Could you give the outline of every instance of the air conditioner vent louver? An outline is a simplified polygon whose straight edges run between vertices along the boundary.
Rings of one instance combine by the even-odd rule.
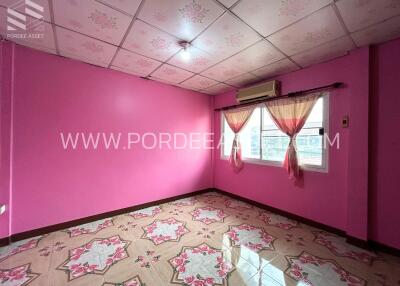
[[[271,97],[280,95],[280,82],[276,80],[272,81],[266,82],[265,83],[257,84],[257,85],[245,88],[239,90],[236,97],[238,102],[251,101],[256,100],[262,97]]]

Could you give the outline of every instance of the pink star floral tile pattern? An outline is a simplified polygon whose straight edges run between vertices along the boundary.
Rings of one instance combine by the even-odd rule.
[[[285,59],[279,61],[261,68],[251,72],[253,74],[261,78],[269,78],[276,75],[284,73],[288,73],[299,69],[294,63],[289,60],[285,58]]]
[[[365,29],[351,34],[357,46],[362,46],[370,44],[374,44],[382,42],[387,41],[394,38],[400,37],[400,16],[397,16],[376,25],[369,27]]]
[[[130,52],[126,50],[120,49],[117,54],[113,62],[113,66],[120,67],[118,68],[126,69],[138,75],[145,76],[149,75],[153,71],[159,66],[161,65],[161,62],[145,57],[135,53]]]
[[[352,32],[356,31],[371,25],[400,14],[400,2],[396,0],[381,0],[377,1],[359,0],[339,0],[336,4],[349,31]]]
[[[195,37],[217,18],[217,17],[223,13],[223,9],[212,0],[205,0],[201,1],[197,0],[178,0],[174,1],[156,0],[147,0],[145,3],[139,15],[139,18],[150,24],[178,37],[190,41]]]
[[[67,0],[65,1],[54,1],[54,13],[55,21],[60,25],[69,29],[97,38],[101,40],[115,45],[119,45],[131,21],[131,17],[125,15],[100,3],[93,0],[86,0],[84,5],[81,5],[79,0]]]
[[[273,44],[278,47],[289,56],[299,53],[338,38],[344,36],[345,32],[338,19],[332,7],[329,6],[322,9],[308,17],[303,19],[296,23],[266,38]]]
[[[345,55],[353,48],[354,48],[354,44],[348,36],[329,42],[320,46],[299,54],[292,56],[292,58],[295,62],[304,67],[307,66],[332,59]]]
[[[194,75],[194,74],[185,70],[166,64],[164,64],[154,72],[150,75],[153,77],[153,76],[160,79],[164,80],[164,81],[176,84],[181,82],[185,80]]]
[[[195,76],[185,81],[180,85],[184,87],[189,87],[190,89],[197,90],[205,89],[218,83],[218,82],[212,79],[198,75],[195,75]]]
[[[225,286],[264,285],[283,286],[318,285],[397,285],[400,280],[400,259],[384,253],[369,251],[347,244],[345,238],[298,222],[216,192],[209,192],[120,215],[22,241],[18,241],[0,249],[0,286],[87,286],[149,286],[156,285]],[[79,230],[76,235],[71,235],[73,230]],[[107,227],[101,227],[112,221]]]
[[[3,38],[37,50],[78,60],[91,64],[158,81],[163,83],[213,95],[222,93],[233,88],[240,88],[253,83],[252,74],[258,78],[256,83],[284,73],[343,56],[355,48],[383,42],[400,37],[400,4],[398,0],[216,0],[78,0],[37,0],[39,19],[27,15],[25,1],[1,0],[0,5],[0,33]],[[27,29],[7,30],[7,17],[15,17],[7,14],[7,8],[13,9],[27,20]],[[209,86],[199,86],[198,75],[214,80]],[[172,67],[164,68],[166,64],[187,71],[167,75]],[[182,40],[191,44],[185,53],[181,45]],[[125,57],[127,51],[132,52],[131,60]],[[28,36],[33,33],[39,37]],[[151,75],[160,66],[160,70]],[[188,79],[188,83],[181,82]]]
[[[226,13],[221,17],[208,29],[197,38],[193,43],[193,45],[211,54],[218,59],[222,59],[230,56],[238,52],[260,40],[261,38],[245,24],[230,14]]]
[[[132,27],[124,42],[123,47],[126,49],[151,58],[161,61],[165,61],[177,52],[181,48],[178,44],[178,39],[151,26],[137,19]]]
[[[193,72],[198,73],[203,71],[212,65],[217,63],[217,60],[210,54],[203,51],[199,49],[194,46],[190,46],[190,58],[184,58],[182,50],[174,56],[168,63],[185,69]]]
[[[140,0],[104,0],[100,1],[103,2],[118,10],[123,11],[131,15],[134,15],[139,7],[139,6],[142,1]]]
[[[116,47],[101,41],[85,36],[81,34],[70,31],[66,29],[57,27],[56,30],[59,46],[59,50],[61,55],[84,61],[91,64],[95,64],[100,66],[107,67],[116,51]]]
[[[291,0],[275,1],[253,0],[242,0],[233,9],[234,12],[265,37],[282,28],[287,26],[300,19],[329,4],[330,4],[331,0]]]

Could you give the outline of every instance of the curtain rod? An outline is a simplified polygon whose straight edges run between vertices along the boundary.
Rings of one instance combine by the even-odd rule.
[[[332,89],[338,88],[343,86],[343,82],[336,82],[331,84],[315,88],[299,91],[289,93],[285,95],[283,95],[272,97],[268,97],[266,96],[254,101],[250,101],[234,105],[224,107],[220,108],[214,109],[214,111],[217,111],[233,109],[246,106],[255,105],[265,102],[287,98],[298,97],[306,95],[310,93],[323,90]]]

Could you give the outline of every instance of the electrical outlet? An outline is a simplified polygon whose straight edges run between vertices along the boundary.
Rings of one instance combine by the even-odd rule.
[[[349,126],[349,116],[344,116],[342,119],[342,128],[348,128]]]
[[[6,205],[1,205],[0,208],[0,215],[2,215],[6,210]]]

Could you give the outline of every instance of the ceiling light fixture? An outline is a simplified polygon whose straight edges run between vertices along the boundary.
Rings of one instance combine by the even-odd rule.
[[[184,61],[188,61],[191,57],[190,50],[189,52],[190,43],[186,41],[180,41],[179,44],[183,49],[181,53],[181,56]]]

